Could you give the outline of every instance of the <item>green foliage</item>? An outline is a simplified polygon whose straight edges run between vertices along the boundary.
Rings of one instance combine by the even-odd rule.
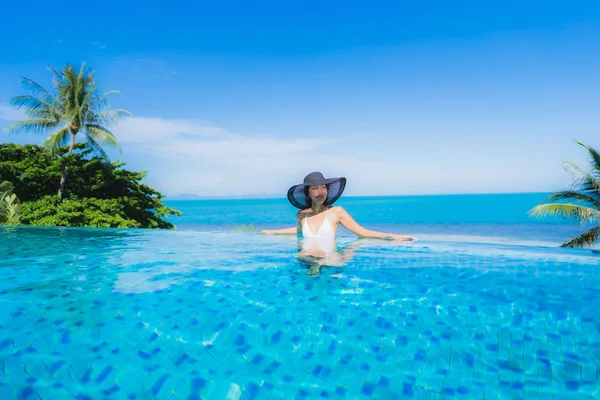
[[[20,201],[17,196],[13,192],[13,187],[11,183],[7,181],[0,182],[0,224],[9,225],[14,225],[18,224],[21,216],[21,208]]]
[[[71,155],[66,147],[57,148],[57,155],[63,157],[52,157],[41,147],[34,145],[0,144],[0,176],[13,182],[14,192],[21,200],[21,223],[29,225],[56,226],[123,227],[154,228],[175,228],[164,219],[169,215],[182,215],[179,211],[170,208],[162,204],[163,195],[149,186],[141,183],[147,172],[135,172],[123,169],[124,163],[109,162],[104,155],[94,155],[94,150],[85,143],[77,143]],[[68,167],[67,184],[65,188],[65,198],[60,202],[56,193],[64,167]]]
[[[52,159],[50,155],[37,145],[19,145],[10,143],[0,144],[0,177],[12,182],[14,189],[21,201],[25,202],[40,198],[47,195],[56,193],[60,179],[61,171],[61,159]]]
[[[57,196],[47,196],[41,199],[31,202],[25,203],[23,207],[23,223],[38,226],[79,226],[100,227],[137,228],[142,227],[140,223],[134,220],[127,218],[124,205],[117,199],[108,199],[84,198],[79,200],[65,199],[59,203]]]
[[[249,223],[251,224],[245,224],[238,226],[233,227],[232,230],[234,232],[253,232],[255,231],[255,227],[253,223]]]
[[[587,150],[592,170],[588,172],[571,162],[565,162],[565,168],[569,170],[573,177],[572,190],[556,192],[546,199],[558,202],[539,205],[528,211],[531,216],[540,217],[552,215],[573,219],[583,225],[591,223],[595,224],[600,222],[600,154],[594,149],[580,142],[576,142]],[[600,238],[600,224],[567,241],[560,246],[574,248],[593,244]]]

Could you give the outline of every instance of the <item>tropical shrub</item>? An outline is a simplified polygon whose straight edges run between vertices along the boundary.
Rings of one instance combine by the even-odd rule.
[[[164,195],[142,182],[147,172],[135,172],[124,169],[125,163],[119,162],[110,162],[105,155],[97,154],[94,149],[86,143],[75,143],[71,155],[67,147],[58,148],[55,156],[51,156],[44,148],[34,145],[9,144],[0,144],[0,178],[12,181],[12,189],[21,201],[21,223],[26,225],[65,226],[163,228],[175,228],[166,218],[170,215],[181,215],[181,213],[164,205],[162,201]],[[62,202],[58,197],[57,192],[65,166],[67,170],[67,182]]]
[[[237,226],[233,227],[232,230],[234,232],[253,232],[255,231],[255,227],[253,223],[249,223],[251,224],[244,224]]]
[[[0,182],[0,224],[9,225],[14,225],[18,224],[21,216],[21,210],[20,201],[17,196],[13,192],[13,187],[11,183],[7,181]]]

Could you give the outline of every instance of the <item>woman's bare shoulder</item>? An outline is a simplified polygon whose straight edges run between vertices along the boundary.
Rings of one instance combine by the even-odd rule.
[[[340,206],[332,206],[330,209],[330,213],[332,213],[335,218],[341,218],[341,217],[345,212],[345,210]]]

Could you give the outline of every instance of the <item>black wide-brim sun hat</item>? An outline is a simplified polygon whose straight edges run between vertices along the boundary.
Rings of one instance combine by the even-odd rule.
[[[304,187],[315,185],[327,185],[328,191],[328,204],[331,205],[341,197],[346,185],[346,177],[332,178],[324,178],[323,174],[319,172],[312,172],[305,177],[303,183],[292,186],[287,193],[287,198],[293,206],[300,209],[304,209],[308,207],[306,203],[306,197],[304,191]]]

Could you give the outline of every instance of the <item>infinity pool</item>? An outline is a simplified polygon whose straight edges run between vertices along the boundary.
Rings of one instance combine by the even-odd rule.
[[[0,399],[175,399],[454,398],[492,399],[501,398],[578,399],[600,397],[600,257],[586,250],[428,242],[405,246],[383,241],[341,239],[338,244],[345,266],[320,268],[311,276],[306,262],[297,258],[298,246],[294,237],[267,237],[250,233],[34,228],[0,228]]]

